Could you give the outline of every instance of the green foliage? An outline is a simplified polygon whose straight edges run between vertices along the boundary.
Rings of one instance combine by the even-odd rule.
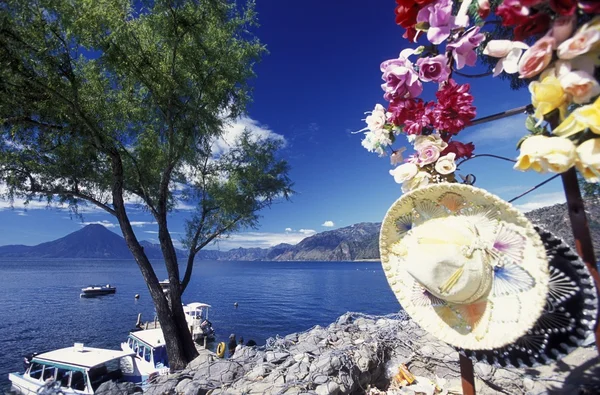
[[[216,156],[213,147],[228,121],[244,113],[252,91],[248,81],[254,76],[253,67],[266,49],[250,31],[257,23],[252,1],[243,7],[229,0],[177,1],[160,0],[139,2],[120,0],[8,0],[0,4],[0,181],[8,185],[7,198],[59,200],[70,205],[75,212],[82,203],[95,204],[126,222],[126,209],[119,210],[119,197],[136,201],[160,222],[182,197],[198,207],[187,227],[203,236],[199,239],[216,238],[240,227],[256,225],[258,210],[268,206],[278,197],[287,197],[291,192],[287,163],[276,156],[281,144],[276,141],[253,140],[247,133],[235,142],[230,152]],[[212,213],[204,222],[200,220],[204,211]]]

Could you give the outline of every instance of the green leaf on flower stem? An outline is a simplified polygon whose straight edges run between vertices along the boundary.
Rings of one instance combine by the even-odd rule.
[[[519,150],[524,141],[528,138],[532,136],[530,135],[525,135],[517,142],[516,146],[516,150]]]
[[[536,119],[532,116],[528,116],[525,122],[525,125],[526,129],[533,133],[534,132],[535,132],[537,128],[536,125]]]
[[[422,46],[417,47],[415,50],[413,54],[415,55],[419,55],[422,54],[425,49],[425,46],[421,45]]]
[[[388,134],[392,144],[395,142],[396,138],[396,137],[393,132],[389,132],[389,134]]]
[[[415,29],[419,31],[428,31],[428,30],[430,26],[428,22],[420,22],[415,25]]]

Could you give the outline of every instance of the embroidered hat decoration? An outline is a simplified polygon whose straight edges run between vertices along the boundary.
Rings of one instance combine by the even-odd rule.
[[[380,235],[380,251],[382,264],[388,281],[404,310],[427,331],[451,345],[476,350],[494,349],[511,343],[527,332],[534,324],[543,311],[548,290],[549,272],[544,245],[530,221],[508,203],[484,190],[468,185],[452,183],[441,183],[431,185],[406,193],[391,206],[384,219]]]

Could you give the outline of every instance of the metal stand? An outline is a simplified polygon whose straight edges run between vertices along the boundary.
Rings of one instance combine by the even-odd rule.
[[[464,395],[476,395],[474,380],[474,370],[472,361],[467,357],[459,353],[459,363],[461,374],[461,382]]]

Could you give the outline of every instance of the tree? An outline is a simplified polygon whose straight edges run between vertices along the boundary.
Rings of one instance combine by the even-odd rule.
[[[229,0],[159,0],[138,2],[123,0],[8,0],[0,3],[0,180],[6,187],[5,198],[43,199],[66,204],[76,213],[81,205],[92,204],[114,216],[148,286],[164,333],[171,367],[179,370],[197,355],[183,313],[181,296],[190,281],[195,254],[214,240],[244,227],[257,225],[259,211],[292,192],[287,163],[277,155],[282,141],[254,137],[246,131],[227,149],[216,149],[216,142],[229,122],[242,114],[250,97],[251,88],[247,81],[254,76],[253,67],[266,48],[249,31],[257,22],[252,1],[242,7]],[[150,212],[158,226],[158,235],[170,284],[171,304],[167,302],[155,273],[131,226],[129,215],[134,204]],[[190,256],[182,279],[175,249],[168,227],[168,216],[180,200],[194,203],[196,209],[187,222],[185,244]]]

